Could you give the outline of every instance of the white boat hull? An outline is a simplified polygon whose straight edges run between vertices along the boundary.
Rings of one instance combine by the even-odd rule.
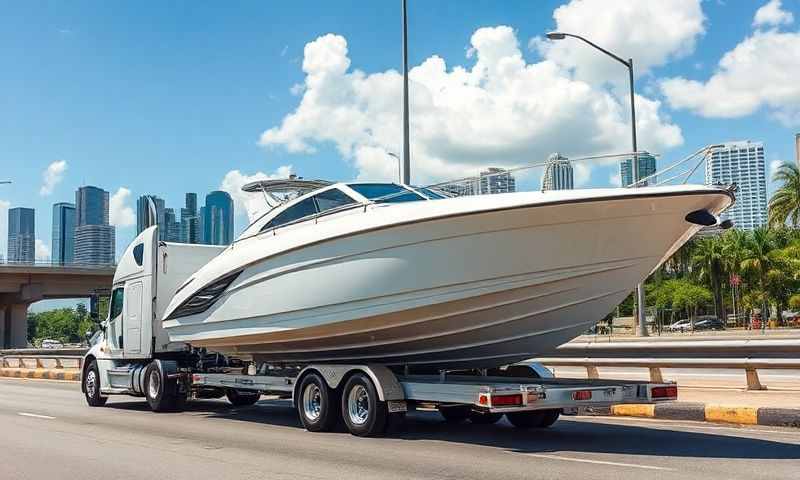
[[[728,193],[710,189],[675,193],[651,188],[652,196],[638,191],[633,195],[545,203],[539,194],[513,194],[497,200],[500,206],[488,212],[471,209],[462,202],[452,214],[369,229],[355,234],[331,238],[270,256],[264,261],[251,263],[208,312],[163,322],[171,339],[224,352],[276,362],[371,362],[448,367],[501,365],[548,353],[603,318],[645,277],[701,227],[685,221],[687,212],[704,209],[717,214],[732,202]],[[249,246],[236,246],[243,256],[266,240],[254,239]],[[432,202],[442,209],[457,199]]]

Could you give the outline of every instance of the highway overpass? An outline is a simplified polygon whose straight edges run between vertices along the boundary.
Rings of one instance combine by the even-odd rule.
[[[115,266],[38,264],[0,263],[0,344],[4,348],[24,347],[27,343],[27,312],[29,305],[37,301],[48,299],[91,297],[97,290],[106,290],[111,287]]]

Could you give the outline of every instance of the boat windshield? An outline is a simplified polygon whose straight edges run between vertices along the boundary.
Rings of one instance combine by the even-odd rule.
[[[377,203],[396,203],[425,200],[426,198],[401,185],[380,183],[358,183],[356,184],[348,184],[348,187],[362,195],[368,199]]]

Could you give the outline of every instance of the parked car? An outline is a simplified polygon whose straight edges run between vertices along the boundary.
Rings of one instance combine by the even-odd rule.
[[[57,340],[47,339],[46,339],[41,342],[41,348],[45,348],[45,349],[49,348],[54,349],[59,348],[63,348],[63,343]]]
[[[676,332],[691,331],[691,321],[688,319],[684,319],[676,322],[666,327],[666,331]]]
[[[694,326],[694,330],[700,331],[701,330],[725,330],[725,323],[714,316],[701,316],[695,321]]]

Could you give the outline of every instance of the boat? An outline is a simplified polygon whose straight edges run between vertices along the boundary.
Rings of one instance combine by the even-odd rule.
[[[735,201],[731,188],[691,185],[627,188],[566,190],[453,197],[435,189],[388,183],[336,183],[292,179],[259,181],[244,187],[247,192],[262,192],[271,209],[251,224],[237,240],[194,273],[180,286],[164,312],[162,325],[172,340],[270,364],[365,363],[444,369],[489,368],[547,354],[601,320],[641,282],[703,226],[718,224],[718,216]]]

